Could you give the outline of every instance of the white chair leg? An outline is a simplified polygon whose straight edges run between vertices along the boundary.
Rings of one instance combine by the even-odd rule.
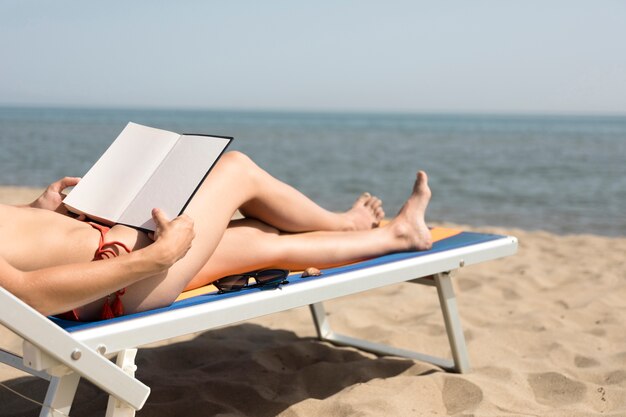
[[[390,346],[335,333],[332,329],[328,320],[322,303],[311,304],[310,308],[319,339],[339,345],[353,347],[380,355],[389,355],[409,358],[433,364],[445,370],[463,373],[470,371],[468,355],[456,305],[456,300],[449,272],[434,275],[432,277],[413,280],[412,282],[436,287],[449,340],[453,360],[433,356],[409,350],[395,348]]]
[[[467,373],[470,369],[469,361],[466,344],[459,317],[456,300],[451,280],[450,273],[439,273],[434,276],[436,286],[444,320],[449,341],[455,369],[459,373]]]
[[[59,417],[64,414],[69,415],[72,404],[80,379],[80,375],[74,372],[69,374],[58,377],[52,377],[44,400],[42,409],[40,413],[40,417]]]
[[[310,306],[319,339],[336,345],[352,347],[379,355],[403,357],[433,364],[447,370],[455,370],[454,363],[446,359],[428,355],[409,350],[397,348],[388,345],[376,343],[366,340],[355,338],[334,332],[331,328],[328,320],[326,317],[322,303],[317,303]]]
[[[112,396],[109,396],[106,413],[105,417],[134,417],[136,410],[132,407]],[[124,372],[134,378],[137,367],[135,364],[135,360],[138,349],[126,349],[118,353],[116,363]]]
[[[309,305],[312,316],[319,340],[326,340],[333,337],[333,332],[331,328],[322,302]]]

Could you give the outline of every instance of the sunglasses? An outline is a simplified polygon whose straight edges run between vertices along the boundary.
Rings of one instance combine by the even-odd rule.
[[[217,280],[212,283],[219,291],[219,294],[239,291],[246,288],[277,289],[280,285],[289,283],[286,279],[291,271],[283,269],[268,269],[249,273],[237,274],[224,277]],[[249,278],[253,278],[256,282],[256,284],[248,285]]]

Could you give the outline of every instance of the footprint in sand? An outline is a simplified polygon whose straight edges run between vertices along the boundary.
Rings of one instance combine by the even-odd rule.
[[[517,300],[521,299],[521,296],[514,290],[508,288],[504,288],[503,290],[502,288],[502,295],[505,300]]]
[[[622,370],[617,370],[609,373],[605,378],[606,385],[607,384],[619,384],[624,381],[626,380],[626,371]]]
[[[585,398],[586,387],[583,383],[573,380],[559,373],[553,372],[530,374],[528,381],[533,390],[536,401],[541,404],[553,406],[564,406],[579,402]]]
[[[459,377],[450,377],[445,380],[442,396],[444,404],[449,415],[455,415],[461,412],[475,408],[483,399],[483,391],[476,385]]]
[[[574,359],[575,366],[579,368],[587,368],[597,366],[600,364],[598,361],[592,358],[579,355],[576,355]]]

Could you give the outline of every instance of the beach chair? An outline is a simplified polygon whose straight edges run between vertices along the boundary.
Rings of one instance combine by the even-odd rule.
[[[273,290],[252,288],[233,293],[219,294],[212,292],[184,297],[168,307],[94,323],[76,323],[43,316],[4,289],[0,287],[0,323],[24,339],[22,356],[0,349],[0,361],[50,382],[40,415],[50,417],[69,413],[80,378],[85,378],[109,394],[106,417],[133,416],[144,404],[150,392],[149,388],[134,377],[136,348],[150,343],[233,324],[253,318],[302,306],[309,306],[319,339],[339,345],[350,346],[381,355],[392,355],[428,362],[450,371],[465,372],[469,371],[469,360],[456,306],[456,300],[451,281],[451,272],[462,267],[511,255],[518,249],[515,237],[433,228],[434,244],[430,251],[396,253],[341,267],[323,270],[322,276],[302,278],[299,274],[289,276],[289,283]],[[452,360],[440,358],[357,339],[333,332],[323,307],[324,301],[388,285],[404,282],[436,286],[450,345]]]

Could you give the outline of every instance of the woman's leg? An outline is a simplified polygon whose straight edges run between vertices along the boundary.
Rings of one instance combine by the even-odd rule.
[[[144,280],[128,288],[123,300],[127,313],[155,308],[171,303],[206,264],[221,240],[234,212],[241,207],[270,223],[277,227],[310,225],[311,221],[308,217],[315,218],[315,229],[324,229],[324,221],[333,216],[323,216],[318,206],[302,197],[300,193],[292,193],[254,164],[249,158],[238,152],[230,152],[222,157],[197,192],[185,211],[195,222],[196,237],[189,252],[167,272]],[[322,238],[314,234],[306,242],[316,243],[297,246],[303,254],[316,247],[327,249],[326,254],[331,255],[334,250],[341,254],[341,259],[345,262],[397,250],[421,247],[429,243],[428,230],[422,220],[428,201],[423,204],[410,197],[405,207],[388,227],[370,230],[363,235],[346,235],[340,246],[332,240],[339,236],[332,235]],[[405,208],[422,204],[423,208],[420,219],[408,221],[412,211]],[[135,239],[136,248],[150,243],[140,233]],[[295,256],[293,251],[282,255]],[[427,187],[424,174],[423,184]],[[348,242],[355,239],[357,244]],[[272,190],[278,188],[278,193]],[[286,210],[284,206],[292,207]]]
[[[351,209],[343,213],[331,212],[322,208],[296,189],[289,185],[278,180],[260,168],[252,161],[245,156],[240,155],[246,168],[254,172],[259,186],[256,196],[243,204],[239,209],[245,217],[258,219],[284,232],[298,232],[328,230],[366,230],[376,226],[384,217],[381,200],[366,193],[357,199]]]
[[[387,226],[367,231],[337,232],[313,232],[293,234],[281,234],[277,229],[259,221],[247,219],[232,221],[213,255],[200,271],[188,285],[187,290],[203,286],[223,276],[260,269],[274,267],[301,270],[311,266],[319,268],[326,268],[395,251],[410,249],[426,249],[430,247],[430,235],[424,221],[424,216],[430,195],[425,175],[420,174],[412,195],[396,218]]]
[[[177,274],[189,278],[181,284],[181,279],[175,281],[174,287],[179,294],[206,263],[217,247],[231,219],[233,213],[238,209],[249,215],[253,215],[268,224],[282,231],[305,230],[335,230],[336,226],[330,225],[340,217],[345,224],[344,216],[326,211],[291,187],[273,178],[240,152],[230,152],[220,159],[211,173],[199,189],[185,211],[195,222],[196,237],[190,250],[184,258],[172,267],[168,275]],[[366,196],[364,200],[370,202],[376,213],[382,213],[378,200]]]

